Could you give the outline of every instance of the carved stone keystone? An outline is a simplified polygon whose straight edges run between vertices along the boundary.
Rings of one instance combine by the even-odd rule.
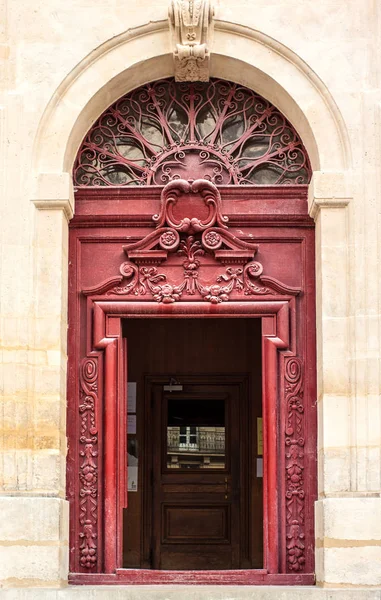
[[[169,10],[169,19],[173,42],[173,48],[175,72],[175,80],[180,82],[187,81],[209,81],[209,60],[210,56],[209,49],[214,10],[211,0],[172,0]]]

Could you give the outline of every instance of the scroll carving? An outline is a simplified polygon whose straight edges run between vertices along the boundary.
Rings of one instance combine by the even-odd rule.
[[[80,486],[79,497],[80,547],[80,565],[85,569],[90,570],[97,566],[97,536],[98,484],[98,453],[97,449],[98,441],[98,432],[96,420],[96,415],[98,400],[98,362],[97,357],[83,359],[80,368],[80,402],[79,406],[80,418],[80,467],[79,472]]]
[[[152,218],[157,228],[138,242],[123,247],[127,260],[121,264],[119,279],[114,277],[96,287],[84,291],[85,295],[104,293],[108,295],[128,295],[143,296],[150,294],[155,301],[165,304],[174,303],[185,297],[198,295],[204,300],[213,304],[229,301],[233,293],[242,296],[285,294],[298,295],[300,290],[283,284],[279,281],[263,274],[263,265],[255,259],[259,244],[242,240],[229,231],[227,215],[223,215],[220,193],[211,181],[203,179],[189,182],[179,179],[167,184],[162,191],[160,209]]]
[[[174,57],[175,75],[175,80],[179,82],[190,81],[200,81],[205,82],[209,81],[209,61],[210,57],[209,48],[209,43],[214,11],[212,4],[210,0],[172,0],[169,12],[169,19],[172,35],[174,48],[173,53]]]
[[[288,569],[292,572],[300,572],[304,570],[305,560],[305,501],[304,478],[304,447],[305,443],[304,432],[304,410],[303,397],[304,389],[303,366],[302,361],[296,357],[286,359],[285,370],[286,431],[286,437],[285,441],[286,447],[286,525],[287,547],[287,559]]]

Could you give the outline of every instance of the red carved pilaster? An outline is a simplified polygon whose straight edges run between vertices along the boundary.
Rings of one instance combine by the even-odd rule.
[[[305,443],[304,432],[304,411],[303,398],[304,386],[302,361],[296,357],[286,359],[285,366],[285,376],[286,426],[285,430],[286,438],[285,442],[286,446],[286,526],[287,548],[287,562],[288,570],[292,572],[300,572],[304,570],[305,560],[305,514],[304,447]]]
[[[97,515],[98,507],[98,432],[96,420],[96,415],[98,399],[98,357],[84,358],[80,367],[80,402],[79,406],[80,418],[80,454],[79,471],[80,487],[79,495],[80,549],[80,564],[84,569],[93,570],[97,563],[97,525],[98,519]]]

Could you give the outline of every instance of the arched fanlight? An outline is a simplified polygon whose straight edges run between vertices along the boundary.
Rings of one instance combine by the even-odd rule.
[[[78,187],[99,186],[163,185],[176,178],[192,179],[205,178],[218,185],[284,185],[307,184],[311,176],[311,167],[305,147],[295,129],[275,106],[246,87],[219,79],[211,79],[209,83],[176,83],[172,77],[145,85],[122,97],[102,114],[87,134],[81,145],[74,167],[74,185]]]

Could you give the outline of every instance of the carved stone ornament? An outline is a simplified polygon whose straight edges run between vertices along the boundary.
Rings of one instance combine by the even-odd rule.
[[[162,191],[160,209],[152,218],[156,225],[156,229],[138,242],[123,246],[127,259],[120,267],[120,275],[112,278],[91,289],[84,290],[84,295],[104,294],[145,296],[149,294],[157,303],[170,304],[181,300],[202,299],[213,304],[218,304],[242,296],[283,294],[297,296],[301,290],[283,284],[274,278],[263,275],[263,265],[254,259],[259,246],[253,241],[247,242],[232,234],[228,228],[228,217],[222,214],[220,193],[214,183],[203,179],[188,181],[177,179],[167,184]]]
[[[179,82],[190,81],[200,81],[205,82],[209,81],[209,60],[210,56],[208,48],[214,11],[211,0],[172,0],[169,10],[169,21],[173,40],[174,52],[175,80]]]

